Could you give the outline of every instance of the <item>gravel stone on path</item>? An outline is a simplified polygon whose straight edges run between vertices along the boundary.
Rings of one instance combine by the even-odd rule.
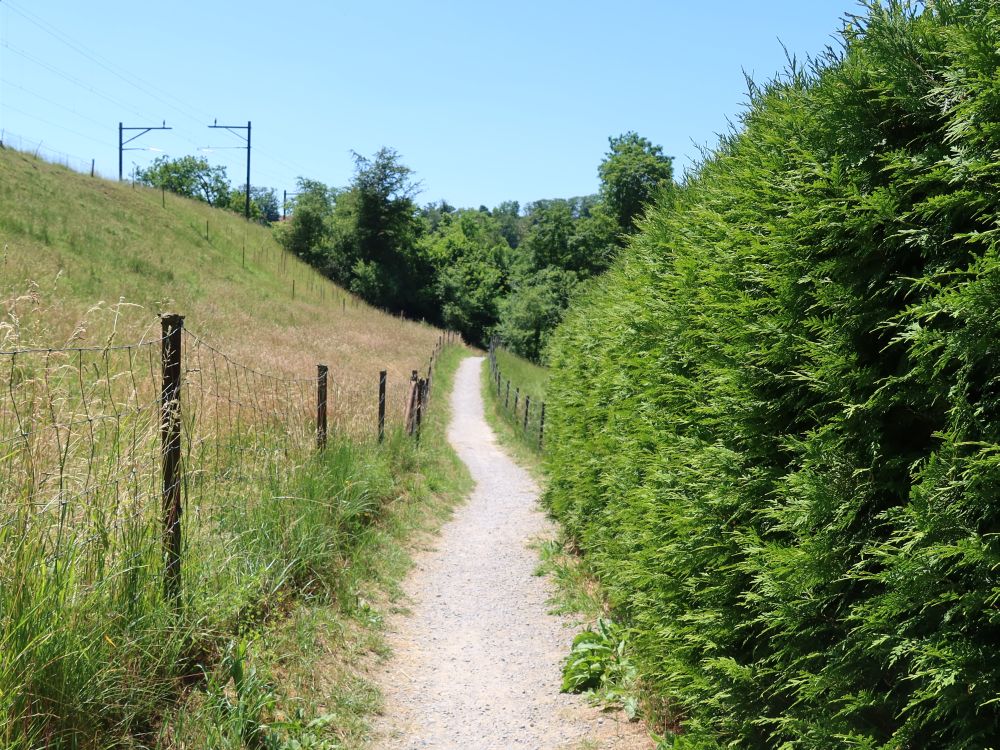
[[[443,529],[434,550],[417,554],[414,568],[402,587],[412,606],[409,614],[391,617],[389,641],[393,654],[376,676],[385,696],[385,708],[375,727],[375,748],[396,750],[427,748],[478,750],[529,748],[536,750],[635,750],[652,746],[642,727],[588,705],[584,697],[560,693],[561,666],[575,633],[564,619],[548,614],[549,583],[534,574],[539,558],[527,545],[534,539],[554,536],[554,530],[538,506],[539,489],[531,477],[499,448],[484,418],[480,384],[481,356],[462,361],[456,376],[448,438],[477,481],[474,493]]]

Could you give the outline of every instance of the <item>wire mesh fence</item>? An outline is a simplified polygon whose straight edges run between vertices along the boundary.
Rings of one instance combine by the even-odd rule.
[[[5,129],[0,131],[0,148],[6,148],[31,154],[48,162],[66,167],[74,171],[93,176],[105,176],[95,171],[95,158],[87,159],[69,154],[50,148],[43,141],[22,136]]]
[[[99,715],[127,724],[132,707],[125,695],[134,681],[139,707],[165,700],[206,661],[199,638],[253,621],[256,609],[280,605],[284,590],[306,590],[318,577],[311,565],[342,565],[336,534],[349,534],[351,519],[366,512],[372,498],[352,491],[338,456],[346,450],[369,453],[387,432],[419,436],[419,413],[426,408],[427,384],[444,343],[459,340],[453,333],[439,337],[424,378],[387,377],[385,370],[362,382],[321,368],[294,378],[269,373],[233,357],[173,316],[165,316],[136,342],[95,347],[33,348],[18,327],[4,329],[0,345],[0,747],[76,746],[74,738]],[[302,473],[328,435],[341,437],[322,466],[332,473]],[[318,475],[325,484],[316,497],[291,497],[287,493]],[[64,745],[53,739],[52,730],[66,734]]]
[[[545,416],[546,406],[545,402],[524,390],[503,373],[497,358],[496,353],[499,343],[494,339],[489,343],[488,358],[490,368],[491,382],[499,409],[518,430],[529,445],[539,451],[544,448]]]
[[[175,350],[170,349],[172,335],[165,322],[163,328],[135,343],[85,348],[12,348],[0,350],[0,560],[0,600],[8,604],[27,592],[107,592],[125,602],[160,595],[160,585],[175,556],[200,559],[225,554],[229,515],[253,511],[247,506],[263,495],[247,488],[278,486],[308,460],[327,432],[355,439],[372,439],[404,424],[413,383],[373,378],[369,385],[337,379],[311,375],[293,379],[263,372],[236,360],[193,331],[178,325]],[[197,569],[216,575],[239,575],[222,565],[200,564]],[[176,466],[169,471],[172,422],[177,421]],[[12,608],[0,616],[9,631],[18,614]],[[431,355],[432,361],[452,335],[444,335]],[[113,578],[124,585],[107,586]]]

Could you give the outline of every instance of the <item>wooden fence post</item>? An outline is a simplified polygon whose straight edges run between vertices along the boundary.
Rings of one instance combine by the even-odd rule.
[[[519,387],[515,387],[515,395],[513,409],[514,414],[516,418],[518,408],[519,394]]]
[[[328,380],[328,366],[319,363],[317,366],[318,375],[317,384],[317,449],[321,450],[325,449],[327,442]]]
[[[530,410],[530,395],[526,394],[524,403],[525,407],[524,420],[523,425],[523,429],[525,433],[527,433]]]
[[[540,419],[539,429],[538,446],[541,451],[543,445],[543,441],[545,421],[545,413],[546,405],[544,401],[541,406]]]
[[[426,395],[427,380],[419,378],[416,390],[417,394],[415,418],[415,438],[419,444],[423,408]]]
[[[379,374],[379,390],[378,413],[378,439],[379,443],[384,442],[385,432],[386,391],[387,377],[387,370],[382,370]]]
[[[508,378],[506,382],[506,390],[504,402],[504,409],[509,409],[510,385],[510,379]]]
[[[162,340],[161,361],[162,374],[161,397],[162,510],[163,526],[164,592],[167,599],[179,606],[181,590],[181,550],[182,546],[181,527],[181,392],[182,372],[181,365],[184,316],[164,313],[161,317]]]
[[[418,370],[412,370],[407,399],[404,424],[408,435],[413,435],[416,409],[417,404]]]

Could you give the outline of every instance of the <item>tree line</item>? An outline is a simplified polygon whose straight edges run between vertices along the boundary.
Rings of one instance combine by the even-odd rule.
[[[315,180],[300,178],[290,219],[276,228],[281,244],[329,277],[376,306],[462,332],[466,340],[483,343],[496,333],[516,352],[536,361],[543,356],[551,335],[575,293],[597,275],[606,270],[623,245],[644,208],[672,186],[672,160],[647,139],[631,132],[609,139],[609,150],[598,168],[601,184],[599,195],[535,201],[524,206],[510,200],[492,208],[457,208],[444,201],[422,205],[417,202],[420,186],[395,149],[383,148],[369,158],[356,153],[354,176],[350,185],[337,189]]]

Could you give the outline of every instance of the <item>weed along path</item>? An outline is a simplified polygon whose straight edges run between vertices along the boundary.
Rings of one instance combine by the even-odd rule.
[[[377,725],[375,746],[384,750],[427,748],[474,750],[529,748],[536,750],[628,750],[651,747],[642,730],[588,705],[583,697],[560,694],[561,665],[575,633],[562,619],[548,614],[550,592],[545,580],[533,575],[539,561],[529,542],[552,531],[538,504],[538,487],[527,473],[501,451],[484,419],[479,377],[483,358],[468,358],[459,366],[452,398],[453,415],[447,436],[477,481],[470,500],[443,529],[432,550],[418,554],[414,570],[403,585],[411,611],[391,620],[389,640],[393,655],[377,676],[387,700]]]

